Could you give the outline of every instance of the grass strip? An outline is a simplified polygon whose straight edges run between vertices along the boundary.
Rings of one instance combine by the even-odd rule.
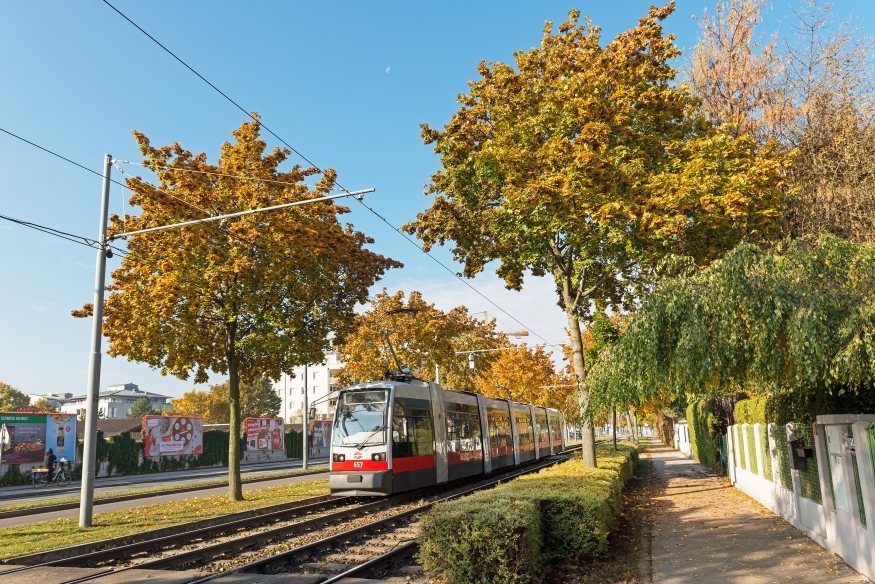
[[[312,481],[255,489],[246,492],[244,501],[235,502],[229,500],[227,494],[207,496],[157,504],[133,507],[94,514],[91,528],[78,528],[78,516],[30,524],[0,528],[0,560],[94,541],[128,535],[202,519],[249,510],[329,493],[328,479]]]
[[[184,483],[118,491],[96,494],[93,499],[98,500],[110,499],[132,495],[143,494],[151,494],[196,487],[203,487],[226,486],[228,483],[227,479],[213,479],[204,481],[195,481]],[[69,503],[78,503],[80,499],[79,495],[54,499],[45,499],[5,505],[0,505],[0,513],[8,511],[27,509]],[[243,479],[243,483],[257,482],[269,479],[289,477],[312,474],[314,469],[298,469],[289,471],[280,471],[247,476]],[[324,471],[328,470],[327,464]]]

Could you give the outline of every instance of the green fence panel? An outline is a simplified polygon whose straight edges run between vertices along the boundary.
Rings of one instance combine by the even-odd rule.
[[[768,425],[763,423],[759,424],[760,451],[763,469],[763,477],[769,481],[773,481],[772,461],[770,452],[768,434]]]
[[[776,446],[776,453],[778,464],[778,475],[782,486],[788,490],[793,491],[793,487],[787,438],[786,437],[786,425],[776,425],[775,429],[773,434]]]
[[[758,466],[754,426],[749,424],[745,429],[745,434],[747,441],[747,449],[750,473],[758,474]]]
[[[806,447],[811,448],[813,452],[813,458],[808,459],[807,470],[799,471],[801,491],[801,495],[805,498],[822,505],[823,504],[817,460],[817,451],[815,447],[814,436],[811,426],[807,424],[797,424],[795,432],[797,436],[804,439]]]
[[[867,527],[867,521],[864,504],[857,460],[857,455],[855,450],[851,455],[853,474],[854,475],[855,489],[859,512],[859,518],[862,526]],[[847,425],[847,434],[852,436],[852,425]]]

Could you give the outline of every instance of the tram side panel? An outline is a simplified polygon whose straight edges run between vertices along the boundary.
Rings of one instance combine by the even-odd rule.
[[[546,408],[542,407],[534,407],[535,420],[536,424],[536,437],[538,458],[545,458],[551,454],[551,446],[547,413]]]
[[[564,449],[564,431],[560,412],[555,409],[548,409],[547,412],[550,429],[550,434],[551,452],[556,455]]]
[[[437,481],[436,472],[436,439],[433,424],[433,414],[429,388],[412,385],[400,385],[396,387],[392,413],[392,447],[391,454],[392,476],[392,492],[396,493],[435,485]]]
[[[493,468],[492,463],[492,444],[485,405],[485,397],[480,394],[476,395],[482,440],[483,458],[483,468],[485,474],[490,474]]]
[[[467,392],[443,391],[442,395],[446,425],[446,442],[448,469],[448,480],[452,481],[484,473],[482,436],[480,425],[479,409],[476,395]]]

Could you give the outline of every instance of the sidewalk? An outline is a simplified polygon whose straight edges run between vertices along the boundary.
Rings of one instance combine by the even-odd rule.
[[[646,556],[646,537],[642,566],[644,580],[655,584],[706,583],[741,583],[770,584],[776,582],[830,583],[868,583],[868,579],[856,572],[793,527],[732,486],[727,477],[716,475],[676,450],[654,442],[649,448],[648,456],[653,460],[649,487],[653,497],[649,567]]]

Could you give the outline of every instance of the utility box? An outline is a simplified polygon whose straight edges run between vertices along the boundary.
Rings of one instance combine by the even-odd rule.
[[[799,438],[790,442],[791,457],[790,462],[791,469],[799,470],[802,471],[807,470],[807,459],[814,457],[813,449],[805,447],[804,439]]]

